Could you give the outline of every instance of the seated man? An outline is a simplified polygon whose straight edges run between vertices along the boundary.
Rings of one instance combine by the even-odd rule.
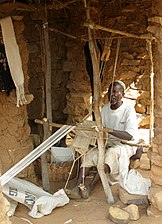
[[[116,80],[109,86],[108,93],[109,103],[104,106],[101,112],[103,128],[108,128],[113,130],[108,133],[108,141],[105,154],[105,163],[104,167],[105,169],[105,173],[109,172],[108,173],[113,176],[117,175],[119,176],[121,170],[125,169],[128,170],[129,162],[129,158],[136,153],[136,147],[134,147],[121,143],[122,139],[127,141],[132,140],[138,140],[138,127],[137,123],[136,114],[134,107],[126,102],[123,98],[125,89],[125,85],[122,81]],[[83,179],[88,175],[92,167],[97,166],[98,160],[98,149],[96,148],[88,153],[82,163],[79,175],[76,186],[71,190],[66,189],[66,192],[70,199],[78,199],[82,197],[87,198],[89,194],[94,188],[96,184],[100,179],[98,172],[96,174],[87,189],[86,195],[80,187],[80,184],[83,183]]]

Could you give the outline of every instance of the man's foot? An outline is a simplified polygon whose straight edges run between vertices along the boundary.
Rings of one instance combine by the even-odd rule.
[[[90,187],[86,187],[84,184],[80,184],[79,187],[81,191],[81,194],[82,198],[87,199],[89,198],[90,191]]]
[[[70,190],[71,189],[65,189],[65,192],[70,199],[81,199],[81,196],[80,191],[78,187],[76,187]]]

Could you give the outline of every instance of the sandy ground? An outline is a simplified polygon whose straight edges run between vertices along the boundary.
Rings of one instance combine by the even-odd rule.
[[[109,220],[108,214],[108,210],[109,206],[106,201],[104,192],[101,184],[99,183],[94,190],[88,199],[84,200],[70,200],[70,203],[64,206],[65,207],[55,208],[51,214],[43,217],[39,219],[33,219],[28,215],[29,209],[23,205],[19,204],[17,208],[14,216],[10,219],[13,224],[28,224],[26,223],[35,224],[69,224],[67,223],[74,224],[109,224],[114,223]],[[156,217],[147,216],[146,211],[148,206],[138,206],[140,214],[140,219],[136,221],[130,221],[129,224],[141,224],[145,223],[150,224],[158,224],[162,223],[162,216]],[[127,206],[122,204],[118,197],[118,190],[119,186],[117,184],[111,187],[113,192],[114,197],[117,205],[120,205],[120,207],[125,207]],[[53,192],[60,188],[65,184],[56,182],[52,184],[51,188]],[[72,185],[73,185],[75,180],[74,179]]]

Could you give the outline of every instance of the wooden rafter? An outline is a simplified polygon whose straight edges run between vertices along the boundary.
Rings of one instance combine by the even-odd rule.
[[[101,30],[115,34],[119,34],[120,35],[134,38],[141,39],[149,40],[150,38],[150,40],[154,38],[153,37],[151,34],[141,35],[137,35],[121,31],[112,29],[110,28],[104,27],[96,24],[92,22],[88,22],[84,23],[85,28],[86,27],[90,27],[88,28],[96,30]]]

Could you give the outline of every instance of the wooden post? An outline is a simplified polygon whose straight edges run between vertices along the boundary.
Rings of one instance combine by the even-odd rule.
[[[153,66],[153,62],[152,47],[151,40],[149,40],[148,42],[147,40],[148,48],[150,63],[150,145],[152,146],[154,134],[154,75]]]
[[[41,4],[39,0],[37,0],[38,7],[42,18],[43,24],[44,39],[45,45],[45,57],[46,61],[45,78],[45,96],[46,102],[45,100],[46,106],[46,114],[47,120],[44,121],[43,125],[44,131],[44,135],[43,140],[47,139],[51,134],[52,130],[50,129],[49,122],[51,123],[52,121],[52,111],[51,92],[51,55],[49,42],[48,23],[45,9]],[[46,153],[41,156],[42,174],[42,179],[43,189],[47,191],[49,191],[50,187],[49,180],[48,170],[47,153]]]
[[[98,60],[94,42],[92,36],[92,32],[90,28],[88,26],[89,44],[90,51],[92,62],[93,68],[94,96],[93,102],[94,104],[94,108],[95,119],[98,130],[98,138],[97,140],[99,152],[99,158],[97,168],[99,174],[101,179],[104,190],[106,195],[107,201],[109,203],[114,203],[114,199],[112,194],[111,189],[108,182],[107,177],[104,170],[105,156],[105,155],[104,134],[102,130],[102,123],[100,109],[99,105],[100,101],[101,93],[101,89],[99,73],[99,62]],[[89,7],[86,8],[87,18],[89,22],[90,20],[90,14]]]
[[[48,169],[48,165],[47,156],[48,152],[44,152],[46,153],[42,154],[41,159],[41,166],[42,178],[42,182],[43,188],[44,190],[49,192],[50,190],[49,176]],[[45,117],[43,120],[43,129],[44,133],[43,140],[44,141],[50,136],[49,127],[49,123],[47,119]]]

